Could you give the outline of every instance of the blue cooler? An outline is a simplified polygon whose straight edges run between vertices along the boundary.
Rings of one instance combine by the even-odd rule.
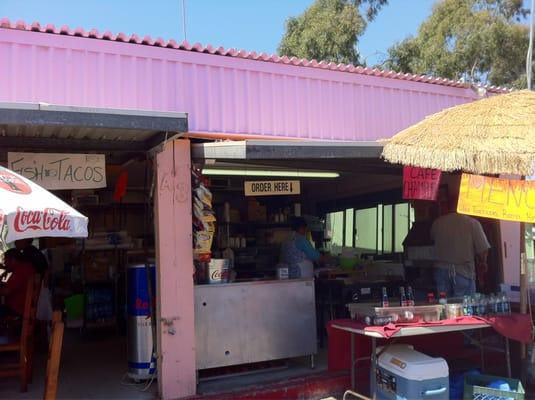
[[[128,375],[131,379],[138,380],[147,380],[154,376],[155,370],[155,362],[150,309],[150,304],[147,270],[146,264],[139,264],[127,266],[127,313],[128,363]],[[152,294],[155,295],[155,266],[150,264],[149,268],[150,278],[152,285]]]
[[[446,361],[441,358],[433,358],[422,353],[415,351],[412,346],[399,344],[388,346],[378,358],[375,374],[375,385],[372,378],[372,393],[376,393],[376,399],[393,400],[402,400],[407,399],[414,400],[421,399],[438,400],[449,400],[449,370]],[[384,348],[377,348],[379,352]]]

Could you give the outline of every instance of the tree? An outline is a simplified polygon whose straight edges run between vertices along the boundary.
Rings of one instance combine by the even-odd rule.
[[[356,46],[358,38],[364,31],[368,21],[372,20],[380,9],[389,0],[317,0],[300,16],[289,18],[286,24],[286,32],[282,39],[278,50],[280,55],[293,56],[301,58],[331,61],[339,63],[346,63],[359,64],[359,54]],[[367,16],[362,16],[360,10]]]
[[[443,0],[436,3],[430,16],[420,27],[416,36],[407,38],[389,49],[389,57],[382,67],[404,72],[434,75],[452,79],[463,79],[475,83],[482,82],[497,85],[511,85],[519,87],[525,86],[525,61],[528,44],[528,28],[519,22],[529,13],[522,6],[522,0]]]

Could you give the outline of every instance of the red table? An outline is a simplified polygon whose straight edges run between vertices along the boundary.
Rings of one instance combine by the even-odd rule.
[[[358,361],[370,360],[372,371],[375,368],[378,356],[377,351],[377,339],[392,339],[451,332],[465,332],[471,330],[479,330],[493,327],[505,338],[503,351],[506,359],[508,376],[511,377],[511,370],[509,344],[509,338],[524,341],[531,337],[531,321],[519,315],[495,317],[487,319],[475,317],[463,317],[453,320],[447,320],[428,323],[403,324],[397,325],[390,324],[384,327],[372,327],[356,321],[347,319],[329,321],[329,328],[350,333],[351,347],[351,385],[354,390],[356,386],[356,366]],[[371,357],[361,357],[355,360],[355,338],[357,334],[370,338],[372,343]],[[484,348],[482,344],[470,338],[476,344],[480,347],[483,355]],[[371,373],[372,386],[373,388],[375,375]]]

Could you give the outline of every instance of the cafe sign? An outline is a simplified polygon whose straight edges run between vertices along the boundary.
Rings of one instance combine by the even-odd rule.
[[[403,199],[418,200],[436,200],[441,176],[441,170],[414,167],[410,166],[405,166],[403,170]]]
[[[462,175],[457,209],[458,213],[482,217],[519,222],[535,223],[535,181],[513,180],[475,175],[467,174]]]
[[[105,155],[101,154],[65,154],[43,153],[28,153],[8,152],[8,168],[13,171],[25,177],[48,190],[81,189],[89,189],[102,188],[106,187]]]
[[[245,181],[244,186],[245,196],[261,196],[284,195],[296,195],[300,194],[300,181],[296,180],[287,180],[283,181]]]

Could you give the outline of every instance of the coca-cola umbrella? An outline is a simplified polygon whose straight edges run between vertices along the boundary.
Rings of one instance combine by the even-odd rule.
[[[6,243],[21,239],[43,237],[61,237],[82,238],[87,237],[88,218],[45,189],[28,179],[5,168],[0,167],[0,219],[1,239]]]

